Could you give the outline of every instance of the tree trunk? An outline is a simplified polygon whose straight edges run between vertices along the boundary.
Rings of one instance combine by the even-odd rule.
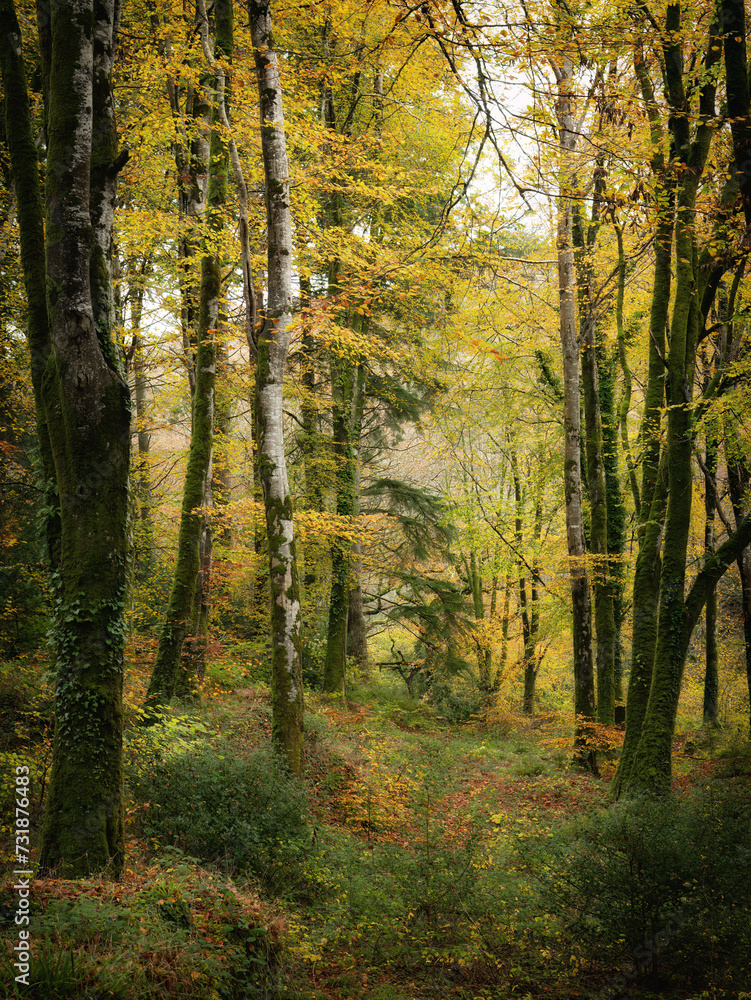
[[[555,67],[558,89],[557,113],[562,166],[558,209],[557,252],[560,304],[559,308],[564,380],[564,485],[571,594],[576,725],[575,754],[580,765],[593,770],[596,766],[595,754],[589,743],[586,726],[595,716],[594,675],[591,644],[592,638],[591,606],[585,547],[581,473],[580,391],[579,352],[576,325],[575,279],[572,222],[572,189],[574,182],[571,161],[576,141],[571,83],[574,65],[566,58],[561,67]]]
[[[596,643],[597,716],[599,723],[612,726],[614,720],[616,628],[609,554],[608,493],[606,482],[599,378],[601,345],[597,345],[598,337],[593,267],[591,255],[600,223],[602,177],[596,176],[591,220],[585,225],[581,204],[574,211],[573,229],[581,338],[581,365],[584,402],[586,481],[590,505],[589,543],[594,603]]]
[[[215,251],[202,257],[195,360],[191,440],[183,497],[176,566],[170,598],[147,696],[148,718],[156,718],[155,711],[177,692],[183,695],[196,693],[195,673],[201,671],[207,624],[207,606],[211,557],[210,529],[202,509],[210,503],[213,467],[214,406],[216,378],[216,330],[220,323],[221,265],[219,254]],[[220,134],[221,115],[216,102],[212,116],[209,159],[207,203],[207,223],[210,229],[220,233],[223,224],[222,211],[226,201],[229,161],[227,148]],[[217,53],[231,57],[233,47],[232,10],[230,0],[218,0],[215,7]],[[183,645],[189,635],[191,647],[182,663]],[[201,31],[207,33],[206,19],[202,17]]]
[[[625,613],[624,590],[624,556],[626,537],[626,510],[622,496],[618,449],[618,437],[619,417],[616,411],[615,392],[617,357],[617,350],[606,357],[605,344],[598,338],[596,349],[603,448],[602,452],[605,480],[607,515],[607,534],[606,538],[608,583],[614,624],[613,675],[614,706],[623,703],[623,671],[622,626]]]
[[[622,392],[619,410],[619,420],[620,436],[627,466],[629,483],[633,499],[637,523],[641,516],[641,495],[638,484],[635,465],[632,455],[628,424],[632,393],[632,376],[626,353],[626,333],[623,317],[623,307],[625,295],[626,261],[624,252],[622,227],[616,223],[614,227],[616,232],[618,251],[618,284],[616,310],[618,357],[622,378]],[[672,236],[672,225],[670,231]]]
[[[703,725],[716,727],[718,723],[718,704],[719,686],[717,630],[717,600],[716,587],[708,592],[705,607],[705,672],[703,706]],[[704,477],[705,483],[705,564],[710,561],[715,552],[715,512],[717,500],[716,477],[718,442],[712,439],[709,429],[707,434]]]
[[[510,609],[511,583],[511,575],[508,571],[505,576],[503,606],[501,621],[501,649],[493,682],[492,692],[496,694],[499,690],[504,676],[507,662],[508,650],[508,640]]]
[[[31,374],[35,403],[36,422],[42,466],[45,518],[45,535],[50,572],[54,574],[59,565],[61,524],[54,458],[47,422],[43,393],[43,378],[52,353],[52,335],[46,300],[46,251],[44,229],[44,206],[39,181],[39,167],[36,147],[32,133],[25,69],[21,52],[21,34],[12,0],[3,0],[0,4],[0,60],[2,67],[6,135],[13,173],[20,237],[21,260],[27,303],[27,337],[31,358]]]
[[[353,443],[354,431],[352,419],[357,403],[357,385],[356,370],[352,361],[332,354],[331,369],[333,408],[333,450],[336,463],[336,513],[351,522],[357,512],[356,459]],[[349,603],[350,543],[340,538],[332,547],[332,573],[326,653],[323,678],[323,690],[331,693],[340,692],[344,693],[347,649],[347,627]]]
[[[300,604],[291,504],[284,447],[282,390],[285,363],[289,348],[292,307],[292,247],[289,178],[282,106],[282,92],[277,58],[272,46],[272,21],[268,2],[249,1],[249,17],[258,85],[266,196],[268,239],[268,303],[257,340],[257,398],[259,465],[266,515],[272,622],[272,741],[284,753],[291,771],[300,774],[303,768],[303,700],[301,659]]]
[[[519,559],[519,607],[522,621],[524,685],[523,710],[525,714],[534,715],[535,690],[539,661],[537,653],[539,622],[539,597],[537,583],[537,576],[539,572],[539,558],[537,550],[542,528],[542,502],[541,491],[539,487],[535,504],[535,515],[532,542],[535,548],[535,552],[532,562],[532,571],[529,597],[527,591],[527,582],[522,570],[522,563]],[[515,447],[510,447],[510,458],[515,500],[515,541],[518,553],[522,553],[523,541],[523,496],[518,466],[518,459]]]
[[[675,243],[676,288],[670,327],[670,343],[665,361],[668,405],[666,442],[668,491],[660,581],[657,641],[651,687],[638,746],[632,762],[626,790],[631,793],[647,790],[665,794],[671,789],[672,741],[688,640],[685,632],[689,618],[685,601],[686,562],[691,512],[692,482],[692,441],[691,400],[701,309],[701,286],[694,219],[697,192],[713,133],[714,85],[708,76],[700,95],[700,118],[692,140],[682,73],[683,60],[679,42],[680,8],[672,4],[666,15],[667,38],[664,63],[672,117],[673,147],[683,167],[678,185]],[[707,57],[707,69],[718,58],[714,27],[710,29]]]
[[[52,581],[57,649],[53,761],[42,834],[40,870],[77,878],[106,868],[118,876],[124,860],[122,782],[122,686],[127,550],[130,396],[111,333],[113,311],[110,278],[111,231],[117,175],[127,156],[118,156],[111,82],[119,9],[114,2],[94,6],[85,2],[40,8],[43,74],[47,105],[46,268],[47,320],[39,292],[44,286],[41,206],[17,19],[12,3],[3,0],[1,54],[9,147],[19,190],[19,216],[25,281],[29,290],[32,374],[40,379],[38,399],[49,436],[41,438],[43,451],[50,442],[60,503],[60,535]]]
[[[212,504],[216,515],[214,533],[216,542],[226,551],[232,547],[232,533],[230,519],[222,512],[231,499],[232,484],[229,455],[229,442],[232,423],[232,402],[229,385],[229,361],[226,342],[227,333],[217,338],[217,373],[218,387],[215,412],[214,463],[214,474],[212,486]]]
[[[728,485],[737,528],[742,523],[744,514],[744,499],[751,477],[741,454],[740,447],[735,428],[725,427],[725,449],[728,472]],[[743,614],[744,646],[750,709],[749,728],[751,732],[751,547],[746,547],[738,554],[737,563],[741,584]]]
[[[599,723],[612,726],[614,719],[615,692],[614,675],[615,649],[615,621],[610,573],[608,546],[607,494],[603,456],[602,431],[596,357],[594,316],[587,315],[583,331],[582,370],[584,387],[586,438],[587,477],[591,510],[590,539],[595,615],[596,645],[597,715]]]
[[[474,547],[470,551],[469,560],[465,555],[464,560],[469,585],[472,595],[474,617],[477,622],[483,621],[485,617],[482,566]],[[487,639],[476,636],[475,641],[477,658],[479,687],[483,702],[487,703],[490,692],[491,680],[491,670],[490,651],[487,647]]]
[[[347,647],[348,653],[363,671],[367,672],[368,666],[367,626],[364,614],[362,584],[362,566],[361,543],[357,541],[352,545],[349,599]]]
[[[656,646],[660,578],[662,566],[662,531],[667,493],[666,463],[663,455],[661,462],[661,415],[665,400],[665,348],[672,279],[671,260],[674,219],[674,193],[665,177],[666,169],[663,148],[663,133],[650,79],[645,67],[641,51],[636,48],[634,63],[651,129],[653,155],[651,165],[658,189],[656,201],[658,208],[655,239],[655,264],[649,326],[648,370],[641,429],[642,451],[642,479],[637,530],[639,546],[635,569],[633,588],[632,657],[627,699],[624,744],[611,788],[612,797],[619,798],[627,784],[640,738],[652,681]],[[625,359],[622,334],[620,344]]]
[[[364,614],[362,590],[362,549],[360,541],[355,541],[351,547],[347,634],[347,647],[348,653],[362,670],[367,670],[368,664],[367,627]],[[360,362],[357,367],[356,384],[356,396],[352,412],[352,440],[355,464],[354,497],[353,517],[358,517],[360,508],[361,470],[360,455],[361,437],[365,400],[366,378],[364,366]],[[366,324],[363,320],[361,324],[361,332],[366,332]]]
[[[153,566],[154,545],[152,513],[153,503],[150,458],[151,435],[149,429],[148,400],[148,385],[141,329],[144,289],[144,282],[149,263],[147,258],[143,263],[138,277],[129,274],[129,288],[132,340],[128,355],[132,362],[138,456],[135,479],[137,492],[137,513],[138,523],[135,528],[135,572],[138,579],[146,581],[150,578]]]

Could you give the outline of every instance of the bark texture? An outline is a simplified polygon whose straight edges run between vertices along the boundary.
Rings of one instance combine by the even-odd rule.
[[[336,463],[336,513],[351,522],[356,515],[358,502],[356,445],[359,439],[359,424],[355,427],[358,388],[357,369],[351,360],[332,357],[331,364],[333,406],[333,450]],[[332,547],[332,574],[327,635],[327,644],[323,678],[323,689],[328,692],[344,692],[345,684],[347,648],[347,626],[349,613],[350,543],[340,538]]]
[[[560,334],[563,359],[564,393],[564,487],[571,596],[575,695],[575,713],[577,718],[576,753],[578,762],[589,769],[595,766],[593,751],[587,746],[586,723],[595,717],[594,671],[592,657],[592,626],[591,603],[586,557],[583,512],[581,472],[580,370],[576,318],[576,284],[574,264],[572,195],[574,180],[572,160],[576,142],[572,88],[573,64],[567,58],[554,67],[558,86],[556,110],[558,120],[561,169],[557,230]]]
[[[285,364],[289,348],[292,313],[292,248],[289,180],[279,68],[272,38],[272,21],[269,3],[250,0],[248,9],[258,84],[262,148],[266,186],[266,209],[268,240],[268,302],[256,343],[257,361],[256,385],[259,474],[263,489],[267,531],[272,629],[272,740],[284,755],[292,772],[300,774],[303,768],[303,706],[299,588],[295,551],[292,509],[285,458],[282,395]]]
[[[672,3],[666,11],[663,59],[667,97],[671,113],[669,120],[671,154],[675,162],[675,194],[674,267],[676,278],[667,351],[660,360],[665,369],[667,412],[664,464],[667,488],[654,665],[637,748],[629,751],[628,773],[620,788],[630,794],[644,792],[667,793],[671,788],[672,742],[684,666],[690,636],[711,588],[722,573],[729,552],[737,552],[743,535],[740,531],[709,559],[686,596],[686,564],[691,514],[693,430],[691,406],[698,336],[708,305],[705,296],[710,270],[700,265],[695,222],[697,193],[715,128],[715,84],[712,69],[720,57],[716,23],[710,26],[704,60],[705,73],[698,97],[698,117],[689,116],[681,40],[681,8]],[[664,289],[658,289],[658,298],[664,297]],[[632,724],[627,713],[627,729]]]
[[[117,174],[127,156],[117,154],[111,81],[119,8],[115,2],[39,6],[43,80],[47,101],[46,236],[42,237],[42,201],[29,124],[28,100],[22,66],[20,34],[12,3],[0,4],[3,40],[0,45],[6,100],[6,116],[14,173],[21,183],[19,202],[25,279],[30,289],[32,367],[44,449],[49,441],[60,508],[59,541],[55,540],[52,579],[57,647],[53,763],[43,826],[40,870],[77,878],[107,868],[117,876],[123,865],[122,737],[123,617],[126,585],[130,403],[129,392],[111,335],[112,295],[110,280],[111,229]],[[47,320],[40,292],[45,288],[41,252],[45,255]]]

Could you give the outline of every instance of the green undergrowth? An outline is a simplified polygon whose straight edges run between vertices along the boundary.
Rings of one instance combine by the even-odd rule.
[[[171,718],[156,726],[137,731],[129,741],[126,756],[126,778],[137,807],[138,831],[144,839],[173,846],[231,874],[255,878],[268,891],[284,894],[298,882],[312,851],[312,828],[305,790],[270,749],[245,745],[240,738],[231,739],[211,733],[206,727]]]
[[[128,867],[122,882],[35,880],[33,908],[34,954],[31,990],[17,995],[43,1000],[248,1000],[276,997],[280,1000],[489,1000],[641,997],[668,1000],[738,1000],[751,980],[751,807],[746,793],[751,755],[746,740],[724,738],[682,757],[686,772],[675,799],[607,806],[607,780],[584,774],[570,766],[570,720],[552,714],[531,719],[500,708],[455,725],[387,679],[371,678],[349,689],[347,699],[308,693],[306,701],[306,778],[295,780],[269,750],[268,691],[238,675],[234,684],[217,685],[199,708],[173,708],[156,727],[129,729],[126,745]],[[34,797],[44,790],[45,741],[23,729],[23,713],[36,695],[20,676],[5,731],[15,734],[3,750],[8,767],[22,753],[30,762]],[[0,938],[6,963],[1,982],[10,984],[14,896],[9,886],[0,900]],[[16,996],[13,985],[5,985],[0,1000]]]
[[[38,1000],[144,1000],[178,996],[195,1000],[239,1000],[266,996],[274,978],[280,947],[280,928],[266,912],[257,895],[228,881],[225,877],[174,850],[129,868],[120,883],[91,880],[38,880],[34,887],[34,903],[31,914],[32,958],[28,984],[16,984],[9,947],[15,932],[7,919],[0,927],[3,946],[0,998],[28,997]],[[12,903],[12,889],[5,890],[3,902]]]

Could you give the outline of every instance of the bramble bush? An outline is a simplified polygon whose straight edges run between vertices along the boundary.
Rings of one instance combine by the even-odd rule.
[[[174,846],[203,861],[216,863],[229,872],[253,874],[276,892],[292,891],[312,853],[312,829],[304,787],[290,773],[278,757],[269,750],[249,749],[227,741],[214,740],[155,750],[152,735],[129,747],[125,772],[135,799],[146,805],[140,820],[144,835]]]

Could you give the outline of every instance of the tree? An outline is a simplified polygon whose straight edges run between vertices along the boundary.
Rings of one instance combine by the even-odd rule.
[[[694,28],[678,4],[669,4],[655,50],[664,78],[670,142],[669,171],[661,154],[665,129],[639,46],[636,50],[636,68],[652,130],[662,210],[658,231],[658,254],[652,310],[652,338],[644,438],[648,448],[651,482],[642,484],[642,506],[649,511],[641,542],[634,591],[634,615],[640,617],[642,632],[637,654],[636,633],[628,703],[626,740],[613,788],[615,795],[649,790],[664,793],[670,789],[672,741],[685,660],[693,628],[717,580],[748,543],[751,533],[749,519],[708,559],[687,592],[686,569],[691,507],[695,405],[692,399],[697,352],[705,321],[730,255],[725,253],[715,261],[710,245],[701,246],[697,214],[697,200],[716,128],[716,80],[723,49],[722,27],[713,16],[702,28],[705,36],[700,62],[687,66],[684,59],[685,34]],[[732,171],[718,198],[720,221],[729,213],[738,185]],[[670,337],[666,338],[672,236],[676,280],[669,325]],[[723,382],[719,372],[703,393],[697,410],[701,413]],[[660,408],[667,403],[664,449],[660,441]],[[641,31],[650,32],[657,26],[643,11],[639,20]],[[735,45],[737,25],[729,31]]]
[[[266,519],[271,600],[272,656],[272,740],[284,753],[291,771],[301,773],[303,766],[303,704],[299,593],[292,510],[285,456],[282,399],[285,364],[289,348],[292,313],[292,244],[289,179],[279,65],[273,42],[270,3],[249,0],[249,14],[258,88],[264,170],[268,249],[268,287],[266,308],[256,332],[256,395],[257,445]]]
[[[586,722],[595,716],[594,669],[592,659],[592,621],[589,576],[586,564],[581,469],[580,371],[576,316],[576,283],[574,263],[573,218],[577,182],[572,161],[577,138],[572,80],[574,67],[570,56],[565,54],[559,62],[550,62],[556,78],[558,97],[556,106],[561,154],[561,174],[557,229],[557,248],[560,302],[560,331],[563,360],[564,414],[564,484],[573,622],[573,652],[575,687],[575,715],[579,721],[576,739],[577,757],[583,766],[595,767],[593,752],[587,747]]]
[[[126,586],[130,407],[129,392],[112,337],[111,240],[117,176],[128,154],[119,153],[111,81],[120,7],[114,0],[97,4],[79,0],[64,5],[38,4],[38,17],[47,132],[46,187],[42,198],[17,17],[11,1],[2,0],[0,38],[7,134],[17,193],[24,274],[29,307],[28,330],[40,441],[47,476],[54,480],[60,512],[50,517],[48,533],[55,613],[55,738],[40,857],[41,869],[76,878],[108,867],[117,876],[123,865],[122,739],[123,619]]]
[[[217,354],[216,342],[217,328],[220,324],[221,270],[220,249],[210,243],[202,256],[198,298],[195,359],[192,369],[192,410],[191,443],[183,495],[177,558],[170,598],[147,696],[147,707],[152,718],[155,708],[173,695],[178,684],[181,654],[191,623],[195,634],[208,625],[202,622],[207,581],[201,579],[201,572],[208,574],[210,562],[210,535],[202,509],[209,501],[211,494]],[[229,161],[226,145],[220,133],[221,115],[215,96],[212,113],[212,126],[208,159],[207,229],[215,238],[223,226],[222,210],[226,197]],[[215,56],[231,58],[233,47],[233,21],[231,0],[220,0],[215,6]],[[192,689],[195,666],[190,655],[181,686],[184,693]],[[204,9],[199,15],[199,26],[209,57],[208,20]],[[191,266],[191,248],[184,249],[185,266]],[[190,309],[192,296],[188,290],[184,312]],[[184,322],[184,334],[190,328],[190,320]],[[191,171],[195,185],[201,183]]]

